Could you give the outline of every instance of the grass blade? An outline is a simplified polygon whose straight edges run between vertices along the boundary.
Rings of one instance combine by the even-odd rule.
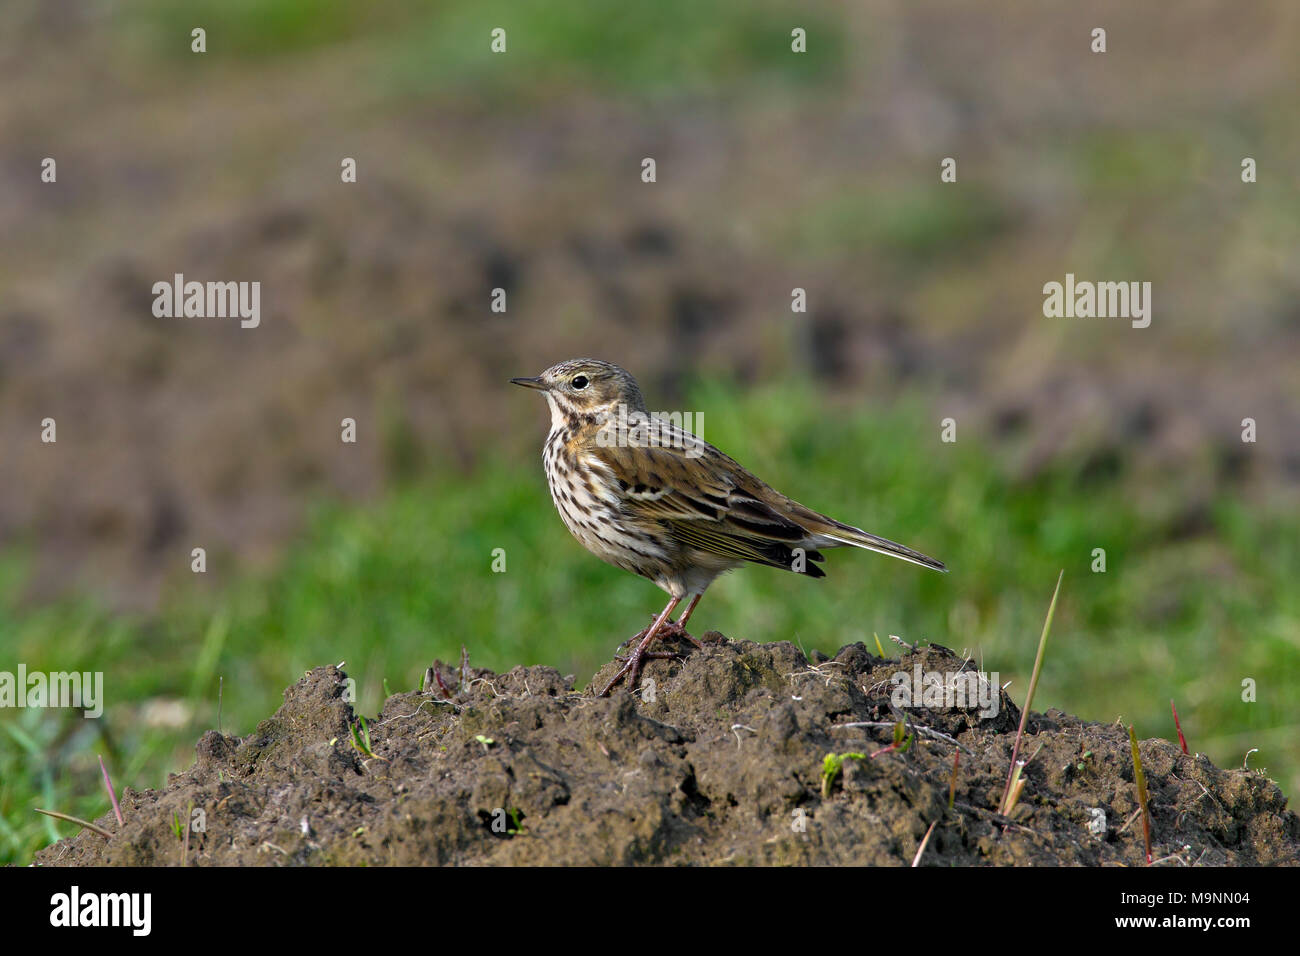
[[[113,834],[95,824],[77,817],[66,814],[56,811],[47,810],[39,808],[35,808],[36,812],[58,819],[73,823],[90,830],[100,835],[106,839],[111,839]]]
[[[1052,622],[1064,573],[1063,568],[1058,575],[1058,579],[1044,624],[1029,687],[1015,741],[1003,797],[998,811],[1006,816],[1014,805],[1012,801],[1013,776],[1015,772],[1019,750],[1039,677]]]
[[[1190,754],[1183,734],[1176,706],[1173,700],[1170,701],[1179,741],[1182,751],[1185,755]]]
[[[1148,794],[1145,777],[1141,762],[1137,739],[1134,728],[1131,724],[1129,728],[1130,743],[1140,806],[1142,813],[1146,861],[1149,867],[1152,862],[1150,816],[1148,808]]]
[[[102,756],[98,756],[99,763],[103,776],[104,783],[107,791],[110,797],[116,818],[120,826],[124,826],[123,815],[110,778],[103,760]]]
[[[914,868],[918,867],[922,856],[934,829],[938,821],[937,820],[931,823],[915,855],[911,865]]]

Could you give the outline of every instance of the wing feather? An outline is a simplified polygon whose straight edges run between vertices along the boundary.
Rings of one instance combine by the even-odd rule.
[[[635,521],[656,523],[682,545],[731,561],[749,561],[790,570],[795,562],[794,548],[811,537],[806,529],[755,495],[764,491],[776,495],[721,452],[686,432],[672,432],[666,424],[657,445],[636,447],[610,446],[592,449],[621,489],[624,515]],[[809,563],[804,573],[823,577],[821,569]],[[819,551],[804,552],[809,561],[824,560]]]
[[[803,547],[810,562],[824,560],[817,548],[849,546],[875,551],[941,571],[945,565],[919,552],[811,510],[771,488],[719,450],[668,421],[658,420],[651,444],[598,446],[591,450],[621,489],[620,504],[626,519],[655,527],[681,545],[730,561],[751,561],[793,571],[794,548]],[[825,575],[821,569],[809,563],[803,573],[818,577]]]

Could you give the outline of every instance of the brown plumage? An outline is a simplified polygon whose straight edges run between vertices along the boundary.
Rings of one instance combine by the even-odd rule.
[[[551,426],[542,457],[553,500],[566,526],[582,545],[603,560],[650,579],[670,594],[669,604],[646,630],[621,671],[602,691],[602,697],[626,676],[629,687],[635,683],[644,659],[664,656],[647,651],[654,639],[672,634],[692,640],[684,627],[704,591],[717,576],[749,561],[822,578],[823,549],[851,546],[872,550],[944,572],[945,565],[917,551],[815,512],[773,489],[722,452],[667,420],[650,419],[637,382],[623,368],[595,359],[577,359],[558,364],[534,378],[515,378],[511,382],[542,391],[551,410]],[[667,620],[677,604],[689,598],[690,604],[676,623]]]

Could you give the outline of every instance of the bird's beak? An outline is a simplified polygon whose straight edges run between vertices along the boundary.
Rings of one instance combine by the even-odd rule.
[[[510,380],[513,384],[544,391],[547,387],[543,381],[539,378],[533,377],[517,377]]]

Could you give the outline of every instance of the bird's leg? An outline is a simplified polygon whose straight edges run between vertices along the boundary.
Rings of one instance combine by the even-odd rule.
[[[692,600],[685,611],[677,621],[667,623],[660,635],[666,637],[670,636],[683,637],[698,649],[703,649],[703,645],[685,630],[685,625],[703,594],[697,594]]]
[[[680,602],[680,598],[673,597],[651,626],[645,633],[645,636],[629,655],[623,666],[607,684],[598,696],[606,697],[616,685],[626,678],[629,689],[634,689],[640,674],[644,659],[656,659],[647,653],[649,647],[657,637],[672,612]]]
[[[660,638],[667,637],[683,637],[691,643],[698,649],[703,649],[703,645],[683,629],[686,623],[703,594],[694,597],[686,610],[677,621],[669,621],[664,624],[659,634]],[[649,628],[643,630],[623,643],[620,647],[633,644],[643,639]],[[669,653],[647,655],[650,657],[666,659],[676,655]],[[628,658],[616,655],[616,659],[623,663]]]
[[[698,649],[702,649],[703,645],[684,630],[685,625],[703,594],[695,596],[683,614],[675,621],[667,621],[660,632],[660,637],[675,636],[684,637]],[[619,647],[633,644],[644,638],[650,628],[646,628],[624,642]],[[652,623],[658,615],[651,615]],[[625,660],[625,658],[619,657],[618,659]]]

